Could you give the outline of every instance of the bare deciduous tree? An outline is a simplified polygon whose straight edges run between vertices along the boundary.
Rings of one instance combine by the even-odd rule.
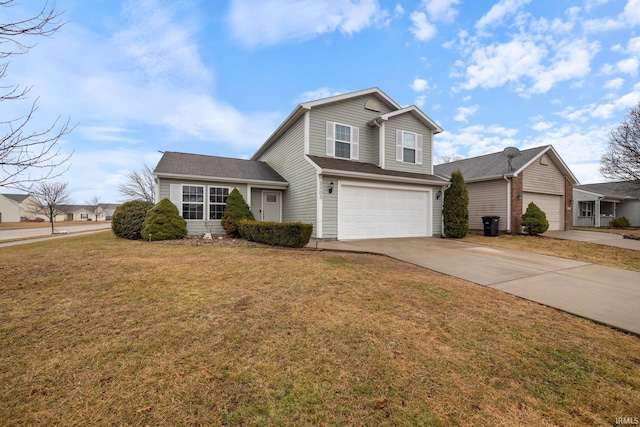
[[[95,221],[98,221],[98,217],[104,213],[104,208],[101,203],[100,199],[98,195],[94,195],[88,200],[87,205],[91,208],[91,212],[95,215]]]
[[[619,126],[611,131],[609,138],[608,145],[605,152],[601,158],[601,165],[600,170],[603,176],[614,180],[631,182],[635,184],[636,189],[640,189],[640,100],[637,106],[630,109],[627,113],[625,118]]]
[[[460,160],[464,159],[463,158],[462,156],[454,154],[450,154],[452,155],[444,155],[439,159],[439,163],[437,164],[443,164],[452,162]]]
[[[36,99],[24,115],[20,115],[0,121],[0,185],[27,190],[36,182],[59,176],[67,170],[60,172],[58,168],[69,161],[71,154],[63,155],[57,141],[72,130],[68,120],[63,123],[57,118],[53,124],[44,130],[34,131],[29,126],[38,108]],[[0,24],[0,60],[5,60],[0,66],[0,80],[6,77],[7,70],[10,63],[8,59],[14,56],[28,53],[35,44],[28,44],[29,40],[39,37],[50,37],[66,23],[60,20],[61,13],[57,12],[53,2],[50,6],[47,1],[37,15],[13,22]],[[0,94],[0,102],[9,101],[24,100],[33,86],[8,85],[0,88],[5,92]],[[0,1],[0,7],[14,7],[13,0]]]
[[[118,185],[118,192],[123,196],[124,201],[137,200],[148,201],[154,203],[155,201],[155,182],[153,174],[153,170],[149,165],[145,163],[141,171],[128,171],[126,183]]]
[[[31,193],[35,201],[34,211],[46,216],[51,224],[52,235],[54,232],[54,220],[57,215],[64,214],[64,210],[66,206],[74,204],[68,192],[68,183],[42,181],[36,184]]]

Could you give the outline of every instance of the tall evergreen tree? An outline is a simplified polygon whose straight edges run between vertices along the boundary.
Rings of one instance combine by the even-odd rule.
[[[445,190],[443,204],[444,232],[446,237],[453,238],[462,238],[467,234],[469,227],[468,205],[469,201],[468,193],[464,179],[461,171],[458,170],[453,172],[450,179],[451,185]]]

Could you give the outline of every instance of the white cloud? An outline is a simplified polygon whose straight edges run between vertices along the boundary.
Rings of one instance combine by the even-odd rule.
[[[469,107],[458,107],[456,110],[457,114],[453,117],[455,121],[464,122],[468,122],[468,117],[474,114],[478,111],[479,107],[476,105]]]
[[[411,86],[412,89],[417,92],[422,92],[428,89],[429,88],[429,84],[427,80],[419,78],[415,78],[412,83]]]
[[[549,129],[555,125],[553,124],[555,123],[551,122],[540,121],[532,125],[532,129],[538,131],[545,131]]]
[[[315,90],[311,91],[304,92],[296,98],[295,103],[302,103],[330,97],[338,95],[349,92],[348,90],[337,90],[326,87],[322,87]]]
[[[604,83],[603,88],[608,89],[617,90],[621,88],[624,83],[624,79],[623,79],[619,77],[607,81]]]
[[[437,31],[435,25],[429,22],[425,13],[419,12],[412,12],[409,18],[413,21],[413,26],[409,29],[414,35],[417,40],[422,41],[427,41],[434,37]]]
[[[417,96],[414,102],[415,105],[420,108],[423,108],[427,97],[425,96],[427,95],[419,95],[421,96]]]
[[[616,63],[616,68],[622,73],[628,74],[634,76],[637,74],[639,64],[638,59],[634,58],[627,58]]]
[[[394,9],[394,17],[399,18],[403,16],[405,12],[405,11],[401,4],[397,4]]]
[[[453,6],[460,4],[460,0],[422,0],[427,13],[431,20],[439,22],[449,23],[453,22],[458,12]]]
[[[338,31],[345,34],[353,34],[369,27],[384,23],[388,14],[386,10],[381,9],[377,0],[345,0],[338,2],[327,0],[232,0],[227,16],[232,36],[245,46],[252,47],[264,45],[272,45],[289,41],[301,41],[310,39],[322,34]]]
[[[492,6],[492,7],[476,24],[476,28],[480,31],[484,30],[487,27],[492,27],[500,25],[506,17],[513,15],[519,11],[524,5],[528,4],[531,0],[502,0]]]
[[[639,24],[640,24],[640,0],[628,0],[623,11],[614,19],[608,17],[604,18],[588,20],[583,23],[583,27],[590,32],[603,32],[627,28],[631,28]]]

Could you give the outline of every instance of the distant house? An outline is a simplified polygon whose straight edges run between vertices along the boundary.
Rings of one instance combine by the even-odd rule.
[[[580,185],[574,188],[574,196],[576,209],[574,211],[574,222],[576,226],[599,227],[607,227],[612,219],[624,216],[630,220],[631,226],[640,228],[640,185],[627,182],[608,182],[602,183]]]
[[[229,192],[236,186],[244,197],[258,221],[299,221],[313,224],[313,237],[320,239],[357,239],[391,237],[433,236],[441,234],[442,191],[447,184],[446,180],[433,174],[433,137],[443,129],[416,106],[402,107],[378,88],[372,88],[299,104],[249,160],[235,159],[174,152],[165,152],[154,171],[159,199],[170,198],[186,221],[190,234],[202,234],[209,228],[215,233],[223,233],[220,221]]]
[[[19,222],[23,219],[35,216],[33,209],[33,204],[35,200],[31,195],[25,194],[0,194],[0,223],[5,222]]]
[[[522,216],[530,202],[534,202],[546,215],[549,222],[549,230],[567,230],[573,227],[573,186],[579,182],[551,145],[519,151],[519,155],[510,159],[502,152],[436,165],[434,169],[436,175],[449,179],[452,173],[458,169],[462,172],[469,194],[469,229],[483,229],[482,216],[500,216],[499,227],[502,231],[517,233],[522,231],[521,222]]]

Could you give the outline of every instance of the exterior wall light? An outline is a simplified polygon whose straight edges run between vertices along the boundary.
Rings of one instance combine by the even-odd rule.
[[[517,195],[517,200],[522,200],[522,195],[523,194],[519,193]]]
[[[328,189],[329,194],[331,194],[333,192],[334,184],[333,182],[330,182]]]
[[[439,190],[436,195],[436,199],[439,200],[442,195],[442,190]]]

